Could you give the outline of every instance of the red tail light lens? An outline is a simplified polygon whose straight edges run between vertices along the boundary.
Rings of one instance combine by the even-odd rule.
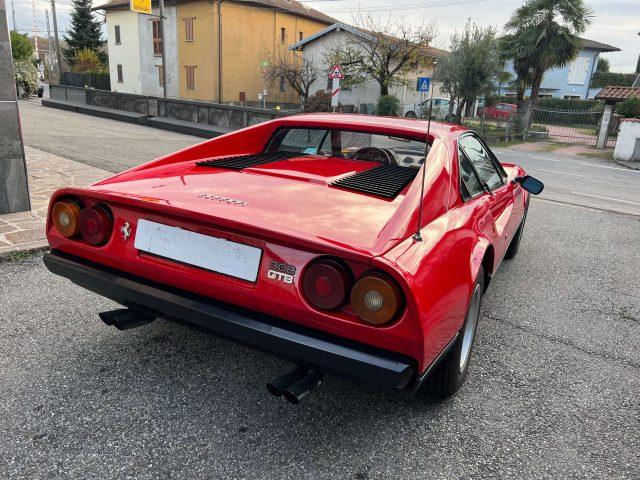
[[[351,304],[354,310],[362,320],[370,324],[379,325],[387,323],[394,319],[402,307],[403,299],[401,291],[397,284],[389,277],[380,273],[373,273],[363,277],[356,282],[351,292]]]
[[[318,308],[325,310],[331,310],[336,308],[343,304],[347,299],[351,284],[351,276],[345,267],[337,261],[329,259],[317,261],[307,269],[303,278],[303,290],[306,297],[311,304]]]
[[[83,239],[88,243],[95,245],[100,245],[105,243],[110,238],[113,228],[113,224],[111,216],[108,210],[103,205],[97,205],[83,210],[80,215],[80,231]]]
[[[68,200],[56,202],[52,210],[52,221],[57,231],[66,238],[70,238],[76,236],[80,231],[79,221],[81,213],[80,206],[75,202]]]

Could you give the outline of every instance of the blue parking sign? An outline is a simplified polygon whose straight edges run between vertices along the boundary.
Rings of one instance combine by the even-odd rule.
[[[430,77],[418,77],[417,80],[417,90],[420,92],[429,92],[430,86]]]

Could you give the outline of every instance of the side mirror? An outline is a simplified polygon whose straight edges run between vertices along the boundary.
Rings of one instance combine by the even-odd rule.
[[[529,192],[534,195],[538,195],[543,191],[544,187],[543,183],[537,179],[529,175],[526,175],[521,177],[516,177],[515,182],[520,183],[523,188]]]

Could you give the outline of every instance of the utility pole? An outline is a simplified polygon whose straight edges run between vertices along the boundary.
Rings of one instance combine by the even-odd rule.
[[[165,28],[164,22],[165,18],[164,11],[164,0],[159,0],[160,27],[161,48],[162,62],[162,69],[163,91],[163,97],[167,99],[167,83],[166,79],[167,77],[166,58],[165,49],[166,47],[165,42],[165,38],[164,34]]]
[[[218,0],[217,4],[218,38],[218,103],[223,103],[223,75],[222,64],[223,66],[222,55],[222,15],[221,11],[223,0]]]
[[[53,69],[51,68],[55,62],[53,61],[52,48],[52,41],[50,28],[49,13],[48,9],[45,9],[46,18],[47,32],[47,53],[45,57],[45,65],[48,61],[49,68],[50,67],[49,71],[49,75],[48,82],[51,82],[51,74]]]
[[[36,16],[36,0],[32,0],[32,29],[34,41],[34,54],[36,59],[39,59],[38,48],[38,42]]]
[[[13,0],[11,0],[12,17],[13,25],[13,31],[17,33],[16,24],[15,13],[15,9]]]
[[[2,148],[0,148],[0,214],[12,213],[30,210],[30,205],[24,149],[20,124],[16,89],[14,78],[13,60],[12,58],[5,0],[0,0],[0,72],[7,72],[0,75],[0,119],[2,142]]]
[[[62,62],[60,48],[58,33],[57,21],[56,16],[56,7],[55,0],[51,0],[52,14],[53,25],[54,31],[55,44],[56,56],[56,62],[57,66],[56,70],[58,83],[60,81],[62,70]]]

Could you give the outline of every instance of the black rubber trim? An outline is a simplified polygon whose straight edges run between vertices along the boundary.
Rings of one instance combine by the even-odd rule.
[[[257,166],[298,157],[307,156],[303,153],[283,152],[272,152],[270,153],[263,153],[221,158],[210,160],[197,162],[196,165],[200,166],[211,167],[226,168],[236,170],[241,170],[245,168]]]
[[[401,355],[347,340],[293,324],[261,313],[244,309],[133,276],[54,250],[43,256],[44,263],[51,272],[62,276],[85,288],[129,307],[141,306],[163,317],[197,325],[215,334],[273,354],[304,366],[349,379],[392,389],[401,390],[411,386],[416,376],[415,361]]]
[[[331,185],[335,186],[388,198],[395,198],[409,183],[413,181],[420,170],[416,168],[404,167],[393,165],[384,165],[361,172],[359,172],[332,182]]]

